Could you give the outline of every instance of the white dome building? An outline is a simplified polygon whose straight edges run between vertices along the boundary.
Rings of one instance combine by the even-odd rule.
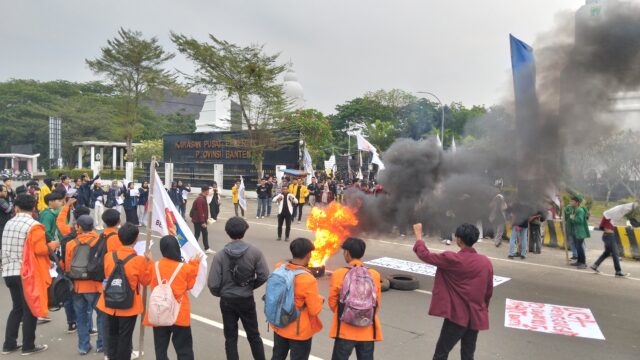
[[[286,97],[291,103],[292,110],[296,110],[304,108],[305,103],[304,96],[304,90],[302,86],[298,81],[297,73],[291,69],[289,69],[284,76],[283,90]]]

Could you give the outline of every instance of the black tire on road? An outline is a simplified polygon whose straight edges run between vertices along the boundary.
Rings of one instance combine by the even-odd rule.
[[[390,277],[390,288],[398,290],[411,291],[419,288],[419,282],[417,278],[411,275],[397,274]]]
[[[389,278],[385,276],[381,276],[381,291],[384,292],[388,291],[390,288],[390,282]]]

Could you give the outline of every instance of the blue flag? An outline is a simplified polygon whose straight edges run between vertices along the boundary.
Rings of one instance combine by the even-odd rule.
[[[511,59],[514,84],[514,89],[516,104],[516,112],[519,103],[534,101],[537,106],[536,87],[536,74],[535,61],[533,53],[533,48],[527,44],[510,34]]]

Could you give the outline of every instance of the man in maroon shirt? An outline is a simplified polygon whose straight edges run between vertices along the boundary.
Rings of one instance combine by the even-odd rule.
[[[195,199],[190,212],[190,216],[194,226],[194,234],[196,241],[200,237],[200,233],[202,233],[203,242],[205,253],[212,255],[213,251],[209,249],[208,236],[208,228],[207,230],[209,213],[208,211],[209,207],[207,201],[207,197],[209,193],[209,187],[207,186],[201,188],[201,194]]]
[[[455,230],[455,240],[460,249],[458,253],[447,251],[438,254],[430,252],[422,238],[422,224],[415,224],[414,229],[416,240],[413,250],[422,261],[437,267],[429,312],[430,315],[444,318],[443,324],[433,359],[438,360],[447,359],[449,353],[457,343],[461,340],[461,360],[473,360],[479,330],[485,330],[489,328],[488,310],[493,288],[493,270],[491,262],[486,256],[478,254],[472,246],[476,243],[479,237],[479,230],[472,224],[462,224]]]

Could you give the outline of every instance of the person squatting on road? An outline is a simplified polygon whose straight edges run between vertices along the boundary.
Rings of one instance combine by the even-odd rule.
[[[613,261],[616,277],[625,277],[629,275],[628,273],[624,273],[621,268],[617,244],[614,230],[616,225],[621,223],[627,214],[633,211],[640,206],[640,202],[633,202],[635,203],[630,203],[619,205],[605,211],[602,218],[599,228],[604,232],[602,238],[605,248],[602,254],[590,268],[594,271],[599,273],[598,268],[607,257],[611,256]]]
[[[286,226],[285,231],[285,241],[289,241],[290,232],[291,228],[291,223],[293,218],[292,214],[295,207],[298,203],[298,201],[293,194],[290,194],[287,186],[282,186],[280,194],[273,198],[273,202],[278,202],[278,214],[277,241],[281,241],[283,222]]]
[[[223,319],[226,356],[228,360],[239,360],[237,345],[238,339],[238,320],[241,320],[249,342],[253,358],[257,360],[265,360],[263,343],[259,333],[254,291],[265,283],[270,274],[265,257],[257,247],[243,240],[245,234],[249,227],[246,221],[239,217],[233,217],[225,223],[225,231],[232,240],[220,251],[214,256],[208,278],[208,287],[213,296],[220,297],[220,307]]]
[[[416,240],[413,250],[420,260],[437,267],[429,312],[430,315],[444,318],[442,327],[433,358],[435,360],[446,360],[450,352],[457,343],[461,340],[461,360],[473,360],[479,330],[489,330],[489,321],[488,310],[493,288],[493,268],[491,262],[486,256],[478,254],[473,247],[479,237],[479,230],[472,224],[462,224],[455,231],[455,240],[460,249],[459,253],[448,251],[440,253],[430,252],[422,238],[422,224],[415,224],[414,229]]]

